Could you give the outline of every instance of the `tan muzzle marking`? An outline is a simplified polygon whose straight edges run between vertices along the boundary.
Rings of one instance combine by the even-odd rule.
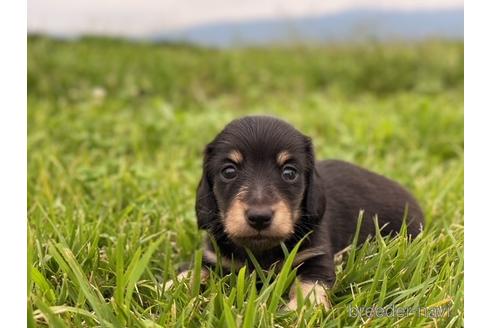
[[[232,203],[224,218],[224,223],[225,231],[229,236],[242,238],[247,237],[252,237],[258,234],[258,231],[253,228],[247,223],[246,216],[247,205],[240,199],[236,198]],[[274,215],[271,225],[261,232],[266,237],[285,238],[291,235],[294,231],[294,218],[292,213],[284,201],[281,200],[273,205],[272,208]]]

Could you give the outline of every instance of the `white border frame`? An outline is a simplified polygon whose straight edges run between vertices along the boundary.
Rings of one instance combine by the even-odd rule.
[[[22,327],[26,321],[27,271],[27,187],[27,87],[27,46],[26,42],[27,28],[27,4],[23,1],[5,1],[0,4],[0,38],[2,46],[0,52],[0,138],[1,142],[0,195],[0,244],[1,258],[0,282],[2,286],[0,301],[0,327]]]

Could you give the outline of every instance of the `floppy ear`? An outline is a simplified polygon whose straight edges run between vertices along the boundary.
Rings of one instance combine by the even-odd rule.
[[[308,158],[308,169],[306,173],[306,179],[307,183],[304,196],[303,205],[303,214],[307,216],[309,220],[316,221],[321,218],[324,212],[325,208],[325,200],[323,188],[322,184],[321,179],[318,174],[315,167],[315,159],[314,152],[311,140],[309,137],[306,137],[306,151]]]
[[[201,229],[205,229],[210,228],[211,223],[215,220],[217,216],[218,210],[217,204],[213,192],[213,187],[207,173],[207,165],[212,149],[211,145],[207,145],[205,150],[203,166],[203,171],[201,179],[197,189],[196,195],[195,208],[197,220],[198,227]]]

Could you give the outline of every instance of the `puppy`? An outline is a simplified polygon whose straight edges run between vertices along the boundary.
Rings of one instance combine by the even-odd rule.
[[[205,149],[202,177],[198,187],[196,199],[196,215],[199,228],[207,230],[215,242],[220,253],[220,263],[224,269],[249,263],[245,248],[249,248],[263,268],[268,268],[273,264],[284,259],[281,243],[292,249],[298,241],[307,235],[299,250],[294,264],[298,267],[297,276],[300,288],[291,287],[289,309],[296,309],[296,290],[300,290],[311,302],[330,308],[327,292],[335,280],[334,255],[351,244],[355,234],[359,212],[364,211],[358,240],[362,242],[376,232],[373,217],[377,216],[377,221],[383,235],[399,232],[405,216],[408,234],[414,237],[420,233],[423,227],[423,213],[414,197],[397,183],[382,176],[359,167],[339,160],[315,161],[311,139],[298,131],[288,123],[272,117],[254,116],[237,119],[228,124]],[[205,243],[203,279],[207,278],[207,268],[217,265],[218,257],[209,238]]]

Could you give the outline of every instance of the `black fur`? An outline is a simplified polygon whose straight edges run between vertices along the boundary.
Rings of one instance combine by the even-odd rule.
[[[383,235],[399,232],[405,215],[408,234],[414,237],[420,233],[423,226],[423,213],[414,197],[397,183],[382,176],[346,162],[335,160],[315,161],[311,139],[305,136],[285,122],[271,117],[256,116],[243,118],[230,122],[205,149],[203,175],[197,190],[196,211],[199,228],[207,230],[217,243],[222,257],[247,263],[248,259],[244,248],[233,241],[224,230],[224,213],[241,188],[247,185],[262,195],[260,200],[252,191],[243,199],[246,204],[271,203],[280,199],[286,202],[292,212],[300,211],[300,219],[296,222],[294,233],[283,241],[290,249],[308,232],[312,232],[301,246],[301,251],[321,247],[324,253],[306,259],[297,271],[303,280],[320,281],[331,287],[335,279],[333,256],[352,242],[360,210],[365,210],[359,238],[360,243],[375,233],[373,218],[376,214]],[[228,153],[235,149],[239,150],[244,157],[244,163],[238,168],[239,174],[233,182],[224,182],[220,175]],[[281,177],[275,157],[280,151],[288,151],[292,156],[291,160],[299,173],[299,179],[294,183],[286,183]],[[284,258],[279,241],[276,245],[264,250],[255,251],[256,257],[265,268]],[[205,263],[213,266],[212,260]]]

